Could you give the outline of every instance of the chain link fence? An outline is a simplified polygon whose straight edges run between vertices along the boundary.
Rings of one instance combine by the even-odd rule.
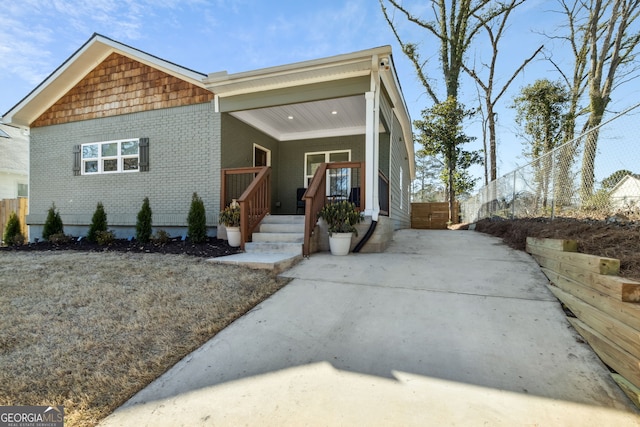
[[[631,219],[640,219],[640,103],[584,134],[483,187],[478,193],[461,204],[462,222],[473,222],[489,217],[518,218],[547,217],[596,218],[603,219],[616,215]]]

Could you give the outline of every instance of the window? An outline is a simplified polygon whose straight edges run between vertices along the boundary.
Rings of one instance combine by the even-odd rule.
[[[20,197],[28,197],[28,184],[18,183],[17,186],[17,196]]]
[[[82,175],[107,173],[130,172],[136,172],[139,170],[140,148],[140,139],[128,139],[126,140],[111,141],[91,143],[81,145],[81,171]]]
[[[350,161],[351,150],[344,150],[342,151],[336,151],[309,153],[305,153],[305,187],[308,187],[309,184],[320,164],[324,163]],[[327,195],[334,196],[340,196],[346,198],[349,194],[351,186],[351,170],[346,167],[341,169],[329,169],[327,175]]]

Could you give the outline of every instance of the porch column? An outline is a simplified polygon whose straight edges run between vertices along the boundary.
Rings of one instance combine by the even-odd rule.
[[[365,175],[366,201],[364,213],[367,216],[371,216],[374,221],[378,221],[379,207],[378,173],[379,165],[379,112],[379,95],[376,87],[376,91],[365,92],[366,108],[365,139]]]

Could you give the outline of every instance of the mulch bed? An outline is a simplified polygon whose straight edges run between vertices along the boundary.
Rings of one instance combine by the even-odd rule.
[[[527,237],[566,239],[576,240],[578,244],[578,251],[584,253],[606,257],[619,259],[621,263],[620,270],[620,276],[640,280],[640,222],[621,219],[613,217],[606,220],[556,218],[552,220],[547,218],[537,218],[508,220],[500,218],[485,219],[476,223],[476,231],[502,238],[507,245],[518,250],[525,250]]]
[[[131,253],[147,253],[180,254],[199,257],[211,258],[235,254],[241,252],[240,248],[232,247],[228,245],[227,241],[215,238],[208,238],[205,242],[199,243],[194,243],[178,237],[176,238],[171,238],[165,243],[156,242],[140,243],[135,240],[117,239],[107,245],[102,245],[82,239],[73,238],[71,241],[64,243],[53,243],[46,241],[40,241],[19,246],[5,247],[0,247],[0,251],[51,251],[72,250],[90,252],[102,252],[109,251]]]

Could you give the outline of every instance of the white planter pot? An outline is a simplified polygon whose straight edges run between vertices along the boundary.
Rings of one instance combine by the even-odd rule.
[[[351,243],[352,233],[332,233],[329,237],[329,244],[332,255],[347,255],[349,252]]]
[[[239,247],[241,244],[241,235],[240,228],[238,227],[226,227],[227,238],[228,240],[228,244],[233,247]]]

